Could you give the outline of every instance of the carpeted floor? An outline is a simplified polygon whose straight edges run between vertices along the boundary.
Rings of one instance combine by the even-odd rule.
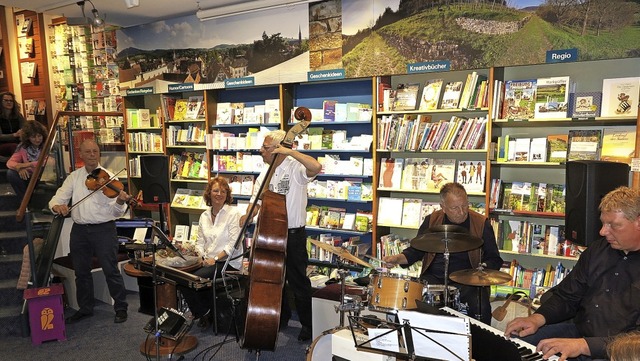
[[[156,359],[155,355],[149,358],[140,352],[140,348],[149,335],[142,329],[152,317],[137,311],[140,303],[138,293],[131,292],[127,297],[129,304],[129,318],[125,323],[117,324],[113,322],[114,313],[111,305],[97,301],[94,316],[71,325],[66,325],[66,341],[51,341],[38,345],[33,345],[30,337],[7,337],[0,340],[1,360],[27,360],[42,361],[46,360],[87,361],[118,360],[116,361]],[[258,356],[241,348],[235,339],[235,335],[226,337],[227,329],[222,331],[215,337],[211,328],[203,332],[195,324],[189,334],[196,337],[198,342],[197,348],[184,354],[184,360],[224,360],[228,361],[243,360],[258,360],[297,361],[306,359],[306,350],[312,341],[301,342],[296,339],[300,329],[300,323],[293,319],[289,322],[289,327],[279,333],[276,351],[264,351]],[[181,355],[169,355],[158,358],[162,360],[178,360]],[[227,339],[232,341],[218,346]]]

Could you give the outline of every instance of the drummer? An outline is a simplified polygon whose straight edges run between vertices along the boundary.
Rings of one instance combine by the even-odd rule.
[[[417,235],[419,236],[428,232],[429,228],[441,225],[455,225],[463,227],[469,230],[471,236],[479,237],[484,241],[482,246],[465,252],[450,253],[448,274],[461,270],[477,269],[482,263],[484,268],[498,270],[503,263],[498,250],[494,233],[489,221],[484,215],[469,209],[469,204],[465,188],[460,183],[447,183],[440,189],[441,209],[427,215],[419,229]],[[400,254],[384,257],[383,261],[391,265],[400,265],[406,268],[419,260],[423,260],[420,278],[430,284],[444,284],[445,262],[443,253],[436,253],[424,252],[412,247],[408,247]],[[449,282],[449,284],[459,289],[460,302],[468,306],[468,316],[475,317],[478,313],[478,292],[481,292],[481,321],[487,324],[491,322],[490,290],[488,286],[470,286]]]

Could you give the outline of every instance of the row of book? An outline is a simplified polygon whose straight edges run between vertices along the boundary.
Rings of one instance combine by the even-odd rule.
[[[216,108],[216,125],[243,124],[280,124],[282,118],[280,108],[280,103],[279,99],[266,99],[263,104],[258,104],[251,106],[241,102],[225,102],[217,103]]]
[[[362,150],[369,151],[373,138],[370,134],[362,134],[348,138],[346,130],[340,130],[326,129],[316,126],[307,129],[307,131],[294,141],[292,149],[305,150]]]
[[[367,122],[371,121],[372,115],[372,109],[370,104],[358,103],[342,103],[335,100],[324,100],[322,109],[309,108],[312,121],[335,122],[356,122],[358,121]],[[291,122],[295,123],[297,120],[293,119],[293,114],[295,114],[295,109],[293,109]]]
[[[265,163],[260,155],[247,152],[237,152],[234,154],[212,154],[212,171],[215,172],[260,172],[263,168]]]
[[[453,115],[450,120],[441,120],[437,122],[431,122],[431,115],[420,115],[406,114],[401,117],[395,115],[383,116],[378,121],[378,149],[400,151],[445,150],[452,149],[461,150],[484,149],[485,145],[486,127],[487,119],[483,117],[477,118],[466,118]]]
[[[171,207],[180,207],[193,208],[206,209],[206,204],[205,204],[203,195],[204,191],[202,190],[190,189],[182,188],[178,188],[175,193],[171,203]]]
[[[417,198],[379,197],[378,206],[378,211],[377,224],[383,226],[399,226],[411,228],[418,228],[427,216],[437,210],[441,209],[440,203],[427,201]],[[478,202],[469,202],[469,208],[484,215],[486,211],[484,203]]]
[[[207,179],[209,168],[206,154],[202,153],[189,152],[185,151],[180,154],[171,154],[169,161],[171,166],[170,171],[171,179]]]
[[[490,219],[499,249],[506,251],[529,254],[575,257],[578,252],[577,246],[565,240],[565,229],[563,225],[544,224],[522,220],[509,220],[499,219],[491,217]]]
[[[633,117],[637,115],[637,106],[640,95],[640,77],[632,77],[604,79],[600,89],[589,92],[575,92],[575,83],[572,83],[569,76],[560,76],[532,79],[510,80],[504,82],[499,80],[494,81],[496,89],[500,89],[493,113],[494,119],[521,120],[541,120],[553,118],[574,118],[583,119],[599,117]]]
[[[373,218],[371,212],[366,210],[359,210],[355,213],[347,212],[346,208],[312,205],[307,206],[306,215],[306,225],[309,226],[332,229],[353,230],[361,232],[367,232],[371,231]]]
[[[621,126],[613,128],[593,129],[570,129],[567,134],[554,134],[543,137],[530,138],[526,137],[515,137],[506,135],[497,139],[495,159],[499,162],[517,161],[532,162],[562,162],[574,160],[600,160],[620,162],[630,164],[635,151],[636,130],[634,126]]]
[[[151,114],[149,109],[139,109],[127,108],[125,111],[127,126],[128,129],[145,128],[160,127],[159,122],[156,116]]]
[[[492,210],[516,211],[546,213],[564,214],[565,210],[566,185],[562,184],[555,184],[528,182],[520,181],[510,182],[506,182],[500,179],[491,179],[491,185],[489,207]]]
[[[406,248],[410,246],[410,240],[402,237],[396,234],[391,233],[386,235],[382,235],[379,242],[377,242],[376,256],[378,259],[382,259],[387,256],[399,254]],[[403,273],[413,277],[418,277],[422,266],[422,261],[418,261],[407,268]],[[394,273],[400,273],[396,270],[394,269]]]
[[[196,120],[205,118],[204,96],[191,96],[186,99],[177,98],[177,97],[169,95],[163,95],[161,98],[161,113],[165,121],[173,121]]]
[[[192,144],[205,144],[206,129],[199,125],[189,124],[185,126],[187,127],[172,125],[170,125],[167,130],[167,145],[170,146],[189,143]]]
[[[555,267],[550,264],[548,264],[543,268],[528,269],[519,264],[517,260],[505,261],[500,270],[512,275],[512,279],[508,285],[510,286],[532,290],[531,294],[538,294],[534,290],[540,287],[548,288],[556,285],[562,281],[571,270],[572,269],[565,267],[560,261]]]
[[[427,192],[437,192],[444,184],[455,181],[463,185],[468,193],[484,193],[484,186],[486,171],[486,161],[472,160],[467,160],[423,158],[381,158],[379,189],[394,190],[405,190]]]
[[[318,161],[322,166],[321,174],[341,175],[362,176],[360,175],[369,176],[373,175],[373,162],[372,158],[366,158],[359,156],[352,156],[347,159],[341,159],[339,155],[335,154],[324,154],[326,155],[316,157]]]
[[[199,224],[198,222],[191,222],[191,226],[187,225],[176,225],[173,235],[173,242],[195,242],[197,239]]]
[[[215,129],[210,133],[205,135],[205,144],[207,149],[226,150],[258,150],[262,146],[265,136],[271,129],[262,127],[260,128],[250,128],[245,132],[235,134],[233,133],[220,131]]]
[[[138,132],[127,132],[128,146],[128,152],[154,152],[161,153],[164,151],[162,135],[154,133]]]
[[[428,80],[423,87],[420,83],[412,83],[400,84],[393,90],[389,84],[380,84],[382,99],[382,111],[410,111],[414,110],[427,111],[441,109],[472,109],[488,107],[488,85],[486,76],[474,71],[468,74],[465,81],[454,81],[446,82],[442,79],[436,79]]]
[[[363,182],[362,179],[352,179],[346,178],[343,180],[328,180],[324,181],[315,179],[307,185],[307,193],[309,198],[330,199],[337,199],[353,201],[371,201],[373,197],[372,184]]]

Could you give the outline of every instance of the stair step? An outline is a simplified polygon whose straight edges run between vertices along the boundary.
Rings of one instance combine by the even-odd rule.
[[[27,242],[26,237],[26,231],[13,231],[11,232],[0,232],[0,251],[4,254],[10,255],[15,254],[22,254],[24,246]]]
[[[0,256],[0,279],[17,279],[19,276],[21,271],[22,255],[13,254],[11,255]]]
[[[9,336],[20,337],[20,336],[24,337],[28,336],[28,333],[23,335],[24,331],[22,330],[23,324],[23,318],[21,314],[22,304],[16,306],[0,306],[0,339]],[[24,322],[29,322],[25,320]]]

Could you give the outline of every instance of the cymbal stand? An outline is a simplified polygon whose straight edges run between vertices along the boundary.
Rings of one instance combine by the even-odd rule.
[[[445,236],[442,241],[444,242],[444,255],[443,253],[445,263],[444,268],[444,302],[445,306],[448,306],[449,302],[448,276],[449,264],[450,258],[450,254],[448,245],[450,240],[447,236]]]
[[[354,316],[358,316],[361,309],[362,303],[361,297],[356,295],[346,295],[346,277],[349,273],[349,270],[339,269],[338,273],[341,279],[341,286],[340,305],[336,306],[335,307],[336,312],[339,312],[339,327],[344,327],[344,316],[345,312],[354,312]],[[345,299],[349,296],[355,302],[346,304]]]
[[[160,342],[161,334],[159,330],[158,307],[158,300],[157,289],[158,285],[157,268],[156,256],[157,246],[154,241],[152,244],[152,278],[153,288],[154,310],[155,331],[154,335],[155,339],[155,350],[156,360],[160,361]]]
[[[476,286],[477,288],[477,312],[475,316],[476,320],[482,321],[482,294],[483,286]],[[486,263],[480,263],[477,268],[478,272],[482,272],[486,266]]]

